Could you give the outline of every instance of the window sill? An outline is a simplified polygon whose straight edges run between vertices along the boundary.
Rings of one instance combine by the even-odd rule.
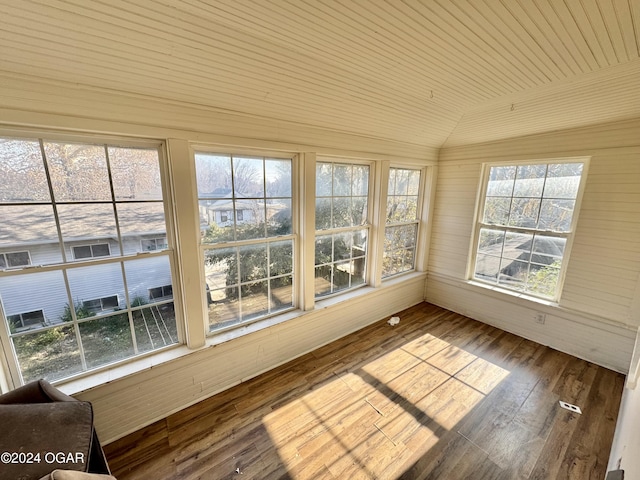
[[[476,281],[472,280],[468,280],[466,283],[471,286],[477,287],[497,293],[503,295],[507,295],[512,297],[517,298],[536,303],[542,305],[552,307],[559,307],[559,303],[555,301],[545,299],[533,296],[507,289],[497,286],[491,285]]]
[[[308,311],[294,310],[217,333],[208,336],[204,346],[196,349],[190,349],[185,345],[176,345],[154,353],[150,353],[143,357],[134,359],[122,364],[111,367],[107,367],[103,370],[59,382],[54,382],[55,386],[68,395],[73,395],[88,391],[101,385],[151,369],[161,364],[167,363],[201,350],[213,347],[250,334],[266,330],[280,324],[306,315],[312,312],[362,298],[389,288],[393,288],[407,282],[425,280],[426,272],[411,272],[406,274],[388,279],[379,287],[366,286],[315,302],[315,310]]]

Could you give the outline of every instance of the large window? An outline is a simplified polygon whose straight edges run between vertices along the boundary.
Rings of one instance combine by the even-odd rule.
[[[82,143],[42,139],[0,138],[0,249],[23,252],[28,244],[29,254],[2,254],[3,261],[9,266],[34,264],[38,269],[26,267],[0,270],[0,298],[2,315],[0,333],[4,353],[9,352],[10,370],[17,384],[44,377],[51,382],[177,343],[178,335],[172,297],[154,298],[149,289],[159,285],[172,285],[170,250],[147,252],[141,241],[148,238],[165,239],[167,234],[159,145],[126,145]]]
[[[415,266],[415,258],[419,219],[418,207],[420,180],[420,170],[390,168],[387,201],[385,236],[383,258],[383,269],[382,276],[386,277],[413,270]]]
[[[576,215],[585,162],[558,163],[550,163],[491,165],[486,168],[483,200],[480,205],[479,220],[476,231],[476,251],[473,279],[531,295],[554,300],[559,297],[563,269],[566,263],[568,246],[575,227]]]
[[[292,160],[288,158],[277,158],[208,153],[200,152],[195,155],[200,217],[210,331],[216,331],[284,311],[294,307],[293,285],[294,269],[293,254],[295,245],[292,224]]]
[[[367,252],[369,232],[368,198],[369,192],[369,165],[326,162],[316,162],[316,195],[315,218],[316,227],[315,246],[315,296],[320,297],[349,289],[365,284],[367,261]]]

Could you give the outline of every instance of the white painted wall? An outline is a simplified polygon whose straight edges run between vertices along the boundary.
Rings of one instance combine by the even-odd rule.
[[[627,372],[640,319],[632,316],[632,307],[638,302],[640,263],[640,119],[497,142],[444,149],[440,151],[426,295],[428,301],[486,322],[525,337],[622,372]],[[557,307],[489,290],[469,283],[466,275],[482,162],[532,160],[590,155],[591,161],[572,251],[561,298]],[[547,317],[544,326],[534,322],[535,312],[545,313]]]

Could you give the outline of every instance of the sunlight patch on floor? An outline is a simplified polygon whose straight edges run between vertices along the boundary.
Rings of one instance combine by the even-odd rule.
[[[444,431],[451,430],[493,390],[508,375],[508,371],[467,351],[428,334],[349,370],[334,369],[333,375],[304,395],[264,416],[263,423],[291,477],[295,479],[322,478],[394,478],[402,464],[427,453],[437,442]]]

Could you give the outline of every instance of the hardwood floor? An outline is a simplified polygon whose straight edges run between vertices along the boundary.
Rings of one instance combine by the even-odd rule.
[[[570,479],[580,480],[604,478],[624,380],[622,375],[426,303],[399,313],[401,324],[391,327],[384,320],[175,414],[105,447],[111,468],[118,479],[394,479]],[[559,399],[582,407],[582,416],[559,407]]]

